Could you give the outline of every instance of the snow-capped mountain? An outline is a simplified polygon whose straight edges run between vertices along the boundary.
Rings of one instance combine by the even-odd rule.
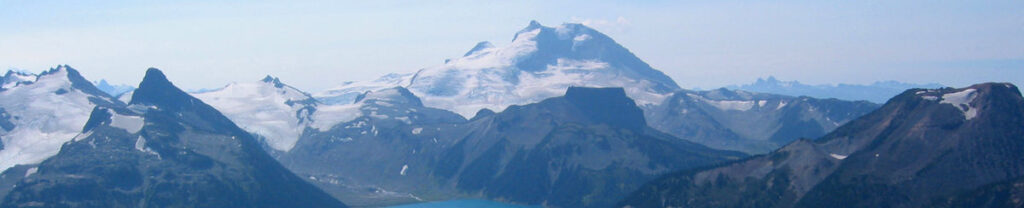
[[[314,122],[313,114],[317,111],[318,102],[308,94],[293,87],[284,84],[277,78],[267,76],[258,82],[240,83],[233,83],[221,88],[199,93],[191,94],[216,108],[245,130],[249,132],[260,136],[269,147],[279,151],[288,151],[294,146],[298,138],[307,127]]]
[[[117,97],[123,94],[134,90],[135,87],[128,85],[116,84],[112,84],[108,83],[105,79],[101,79],[101,80],[92,82],[96,87],[102,91],[112,96]]]
[[[58,154],[40,163],[37,169],[30,171],[4,199],[0,207],[183,207],[187,206],[210,207],[346,207],[342,203],[287,170],[265,152],[256,140],[210,106],[182,91],[169,82],[159,70],[150,68],[133,94],[129,106],[121,103],[107,107],[98,106],[93,109],[84,127],[80,127],[79,134],[61,148]]]
[[[0,173],[16,165],[36,164],[56,154],[60,149],[62,144],[70,140],[79,133],[86,122],[92,109],[96,106],[108,106],[121,103],[95,87],[74,69],[63,64],[30,78],[30,74],[9,72],[4,77],[5,83],[14,83],[0,92],[0,137],[2,144],[0,150]]]
[[[479,43],[463,56],[447,60],[442,65],[425,68],[411,75],[390,75],[374,81],[349,83],[320,94],[318,98],[336,103],[345,103],[352,93],[380,87],[404,86],[422,98],[425,105],[454,111],[468,118],[484,107],[499,112],[509,105],[539,102],[546,98],[560,96],[569,86],[604,87],[624,87],[629,95],[641,105],[660,103],[664,98],[664,94],[680,89],[676,83],[663,73],[652,68],[606,35],[581,24],[565,24],[555,27],[546,27],[532,20],[529,25],[517,33],[510,44],[498,48],[488,42]]]
[[[1017,87],[1007,83],[983,83],[964,88],[912,89],[894,97],[876,111],[849,122],[817,140],[798,140],[768,154],[714,167],[671,174],[653,182],[626,199],[620,206],[647,207],[934,207],[948,203],[987,204],[983,201],[970,201],[974,196],[963,196],[973,190],[1005,192],[999,190],[998,186],[1008,186],[1007,182],[1024,177],[1024,100]],[[1005,195],[996,199],[1009,202]]]

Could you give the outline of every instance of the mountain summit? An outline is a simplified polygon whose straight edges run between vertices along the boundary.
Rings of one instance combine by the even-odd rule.
[[[66,65],[61,65],[37,75],[28,73],[10,72],[3,76],[4,87],[0,92],[0,148],[0,173],[17,165],[25,165],[38,163],[58,152],[63,144],[80,132],[81,128],[87,121],[91,110],[96,106],[124,105],[95,87],[73,68]]]
[[[565,24],[555,27],[546,27],[533,20],[527,27],[516,33],[512,42],[505,46],[495,46],[487,41],[479,43],[461,57],[450,59],[441,65],[422,69],[411,75],[390,75],[375,81],[346,84],[315,96],[330,103],[352,103],[348,98],[367,91],[398,86],[403,86],[422,98],[425,105],[454,111],[466,117],[470,117],[483,108],[499,111],[510,105],[533,103],[547,98],[560,96],[571,86],[594,87],[623,87],[628,95],[642,105],[660,103],[666,94],[680,89],[676,83],[663,73],[654,69],[606,35],[581,24]]]

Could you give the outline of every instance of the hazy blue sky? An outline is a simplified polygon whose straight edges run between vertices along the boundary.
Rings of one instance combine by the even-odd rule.
[[[550,27],[565,22],[582,22],[607,34],[657,69],[664,71],[684,87],[710,88],[749,82],[772,74],[782,80],[797,80],[807,83],[866,83],[890,79],[918,83],[933,82],[956,86],[985,81],[1008,81],[1024,85],[1024,1],[713,1],[434,1],[349,1],[175,1],[16,1],[0,0],[0,67],[17,68],[37,72],[59,64],[70,64],[91,79],[105,78],[113,82],[136,84],[147,67],[160,67],[178,84],[188,89],[218,87],[229,82],[258,80],[267,74],[279,76],[286,82],[309,91],[323,90],[346,80],[368,80],[390,72],[408,72],[442,63],[445,58],[458,57],[480,40],[504,45],[533,18]]]

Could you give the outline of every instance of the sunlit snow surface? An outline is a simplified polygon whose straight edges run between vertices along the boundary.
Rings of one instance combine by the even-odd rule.
[[[222,88],[206,92],[192,94],[197,98],[219,110],[246,131],[263,136],[267,144],[271,147],[278,150],[288,150],[293,147],[305,125],[310,122],[308,113],[312,113],[312,109],[302,110],[306,108],[314,108],[316,104],[308,101],[311,97],[300,91],[288,86],[278,86],[268,80],[244,83],[232,83]]]
[[[958,109],[961,110],[967,120],[971,120],[972,118],[976,117],[977,113],[977,109],[971,106],[971,102],[973,101],[976,96],[976,89],[970,88],[959,92],[949,93],[942,96],[942,100],[940,103],[952,105]]]
[[[25,72],[7,71],[9,72],[0,78],[4,78],[0,82],[0,88],[11,88],[16,86],[27,82],[31,82],[35,81],[36,77],[34,74]]]
[[[395,89],[391,88],[381,89],[366,93],[362,101],[357,103],[328,105],[313,100],[310,96],[303,92],[277,81],[271,82],[260,81],[249,83],[235,83],[219,89],[192,94],[217,109],[246,131],[262,136],[270,147],[279,151],[288,151],[293,148],[299,137],[308,129],[318,131],[326,131],[338,124],[350,121],[364,115],[379,119],[390,119],[389,115],[384,115],[377,111],[375,106],[387,106],[407,101],[401,100],[402,95]],[[410,123],[409,117],[396,117],[392,118]]]
[[[130,133],[134,134],[141,130],[144,125],[144,118],[137,116],[131,116],[118,114],[109,110],[112,116],[111,121],[112,119],[110,126],[123,129]]]
[[[545,27],[535,23],[518,33],[509,45],[497,48],[487,42],[480,43],[462,57],[450,59],[441,65],[422,69],[415,74],[405,75],[392,74],[373,81],[348,83],[316,95],[318,99],[334,104],[352,103],[353,93],[397,86],[405,87],[421,98],[426,106],[450,110],[467,117],[472,117],[478,111],[485,108],[500,112],[510,105],[533,103],[547,98],[561,96],[569,86],[600,87],[625,87],[627,93],[641,105],[660,103],[667,93],[678,87],[674,84],[654,83],[647,76],[658,76],[636,68],[650,68],[640,61],[632,62],[635,57],[612,40],[596,31],[577,24],[564,24],[555,28]],[[544,62],[546,56],[554,56],[551,63]],[[541,68],[524,69],[520,67],[537,65]],[[610,60],[619,61],[626,64],[613,65]],[[568,48],[557,48],[550,45],[560,45]],[[541,44],[548,44],[547,49]]]
[[[0,151],[0,172],[19,164],[34,164],[54,155],[59,151],[62,144],[74,138],[82,129],[95,105],[88,100],[91,95],[72,88],[66,71],[63,67],[52,73],[41,76],[33,83],[13,86],[0,93],[0,106],[12,117],[11,121],[16,127],[8,132],[0,130],[0,136],[4,145],[4,149]]]

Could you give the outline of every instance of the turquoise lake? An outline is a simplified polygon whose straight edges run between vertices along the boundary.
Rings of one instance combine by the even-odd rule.
[[[539,206],[530,206],[516,205],[493,201],[488,200],[470,199],[466,199],[464,200],[455,200],[445,201],[431,202],[415,204],[410,204],[397,206],[393,206],[390,208],[530,208],[541,207]]]

